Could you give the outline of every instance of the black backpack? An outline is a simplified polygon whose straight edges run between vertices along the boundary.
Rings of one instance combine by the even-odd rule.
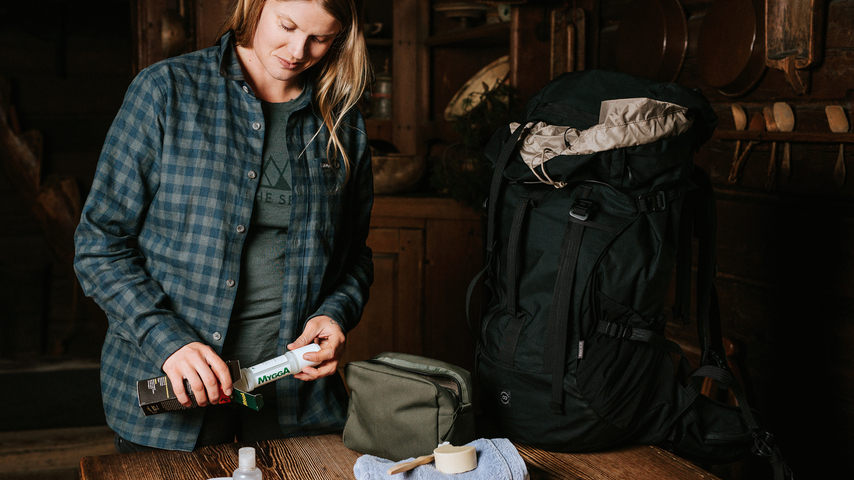
[[[616,72],[589,71],[564,74],[551,81],[527,103],[524,124],[513,124],[496,132],[485,151],[495,168],[487,205],[486,268],[471,283],[468,300],[482,276],[486,291],[477,330],[476,376],[481,408],[487,419],[511,440],[553,451],[596,451],[628,443],[660,445],[684,457],[709,463],[730,463],[753,452],[769,457],[779,478],[791,475],[770,435],[759,426],[727,364],[722,342],[714,284],[715,214],[711,185],[705,172],[693,165],[693,153],[710,138],[718,120],[704,96],[674,83],[660,83]],[[679,345],[665,337],[665,298],[676,270],[676,317],[689,318],[693,234],[697,236],[697,319],[703,365],[692,373]],[[699,386],[705,376],[715,379],[721,388],[733,388],[740,406],[728,406],[701,395]],[[675,366],[671,354],[681,359]]]

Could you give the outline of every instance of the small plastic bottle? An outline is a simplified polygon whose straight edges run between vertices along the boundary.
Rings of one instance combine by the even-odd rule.
[[[256,467],[255,456],[255,450],[251,447],[244,447],[239,449],[239,466],[233,473],[232,480],[262,480],[262,471]]]
[[[320,345],[312,343],[303,347],[290,351],[285,354],[266,361],[251,367],[241,369],[242,378],[240,382],[235,383],[235,388],[244,392],[250,392],[259,386],[302,371],[307,366],[314,366],[320,362],[312,362],[302,358],[305,353],[320,351]]]

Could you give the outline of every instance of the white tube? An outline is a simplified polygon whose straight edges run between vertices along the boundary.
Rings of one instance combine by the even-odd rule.
[[[259,386],[266,384],[292,374],[301,372],[307,366],[314,366],[321,362],[315,362],[309,361],[303,358],[303,354],[311,352],[316,352],[320,350],[320,345],[312,343],[303,347],[290,351],[285,354],[266,361],[251,367],[241,369],[242,378],[240,382],[235,383],[235,388],[245,392],[250,392]]]

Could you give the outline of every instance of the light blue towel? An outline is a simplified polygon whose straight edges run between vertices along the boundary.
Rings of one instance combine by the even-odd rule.
[[[440,480],[444,479],[465,480],[529,480],[529,475],[524,461],[513,444],[505,438],[487,439],[482,438],[466,444],[475,447],[477,456],[477,468],[467,472],[452,474],[445,474],[436,469],[434,463],[419,466],[410,471],[392,475],[387,474],[388,469],[398,464],[413,460],[414,458],[396,462],[370,455],[364,455],[358,458],[353,468],[356,480]]]

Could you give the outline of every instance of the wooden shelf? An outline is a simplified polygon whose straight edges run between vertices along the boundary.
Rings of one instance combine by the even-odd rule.
[[[510,25],[507,21],[503,23],[492,24],[431,36],[424,41],[425,45],[433,47],[440,46],[455,46],[478,47],[505,45],[509,45],[509,39]]]
[[[374,205],[372,216],[377,218],[384,217],[391,217],[402,218],[413,217],[427,219],[460,220],[479,220],[481,215],[463,203],[448,197],[435,194],[394,194],[390,195],[375,195]]]
[[[786,142],[793,143],[854,143],[854,133],[816,132],[767,132],[728,130],[721,130],[714,133],[713,138],[728,140],[751,141]]]

